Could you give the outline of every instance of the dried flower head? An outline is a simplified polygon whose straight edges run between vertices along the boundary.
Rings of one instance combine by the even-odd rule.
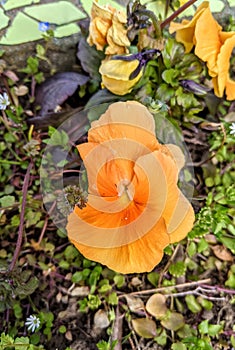
[[[89,29],[89,33],[88,42],[90,46],[95,45],[98,50],[103,50],[106,45],[105,54],[109,55],[118,54],[128,53],[128,47],[130,46],[130,42],[127,36],[127,29],[125,28],[126,20],[127,22],[126,16],[123,12],[115,9],[109,5],[103,6],[99,5],[97,1],[94,1],[92,6],[91,15],[91,19]]]

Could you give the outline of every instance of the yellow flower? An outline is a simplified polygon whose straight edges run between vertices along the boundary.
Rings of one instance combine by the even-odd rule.
[[[89,29],[89,36],[87,40],[90,46],[95,45],[98,50],[103,50],[105,46],[107,46],[105,52],[107,55],[128,53],[128,46],[130,46],[130,42],[127,36],[127,31],[125,28],[126,20],[127,22],[126,16],[123,12],[119,11],[108,5],[104,6],[99,5],[97,1],[95,1],[92,6],[91,15],[91,19]]]
[[[130,92],[142,76],[143,72],[143,67],[135,78],[130,80],[130,76],[135,70],[139,64],[139,60],[135,59],[130,61],[119,60],[115,60],[109,59],[111,60],[104,60],[100,66],[99,71],[102,76],[102,86],[106,88],[114,94],[119,95],[124,95]]]
[[[178,174],[184,163],[184,157],[180,149],[174,145],[161,145],[155,137],[155,125],[153,117],[149,112],[146,107],[135,101],[113,103],[98,121],[93,122],[88,134],[88,142],[77,146],[87,171],[88,177],[88,201],[86,207],[82,209],[75,207],[74,211],[69,215],[67,229],[69,239],[83,255],[89,259],[99,262],[120,273],[134,273],[151,271],[162,259],[165,247],[171,243],[177,242],[184,238],[191,229],[194,221],[194,213],[192,207],[177,186]]]
[[[235,82],[231,80],[229,75],[230,63],[230,59],[232,51],[235,46],[235,32],[223,32],[221,27],[213,17],[210,11],[209,2],[205,0],[199,7],[191,21],[183,20],[182,23],[171,23],[169,31],[171,33],[176,32],[176,40],[184,44],[186,52],[189,52],[195,45],[195,54],[203,61],[207,63],[208,72],[212,79],[215,95],[222,98],[225,91],[228,100],[235,100]]]

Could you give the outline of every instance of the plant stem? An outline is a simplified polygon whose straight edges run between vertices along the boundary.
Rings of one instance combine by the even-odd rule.
[[[162,29],[167,25],[181,13],[185,10],[190,6],[196,2],[198,0],[190,0],[182,6],[177,10],[170,16],[163,21],[160,26],[161,30]]]
[[[209,279],[200,280],[198,281],[185,283],[172,286],[169,286],[157,288],[146,290],[139,291],[125,294],[119,295],[119,298],[126,297],[124,296],[137,295],[148,294],[152,294],[160,292],[168,291],[181,288],[186,288],[194,286],[197,286],[201,284],[206,284],[211,282],[211,281],[210,277]]]
[[[23,236],[24,221],[24,217],[26,205],[26,200],[29,183],[30,177],[30,172],[33,166],[33,163],[31,162],[28,167],[27,170],[24,181],[22,189],[22,202],[20,216],[20,223],[19,227],[17,243],[16,244],[16,248],[14,252],[13,258],[9,267],[9,272],[13,271],[13,270],[15,266],[20,252]]]

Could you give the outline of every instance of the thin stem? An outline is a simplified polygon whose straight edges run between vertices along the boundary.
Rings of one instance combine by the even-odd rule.
[[[170,16],[163,21],[160,26],[161,30],[162,29],[166,26],[181,13],[185,10],[190,6],[196,2],[198,0],[190,0],[182,6],[177,10]]]
[[[16,248],[14,253],[13,258],[9,267],[9,271],[12,272],[16,264],[20,251],[23,237],[24,219],[26,204],[27,193],[29,184],[30,176],[30,172],[33,166],[33,163],[31,162],[28,167],[27,170],[23,184],[22,193],[22,202],[20,216],[20,223],[19,227],[17,243],[16,244]]]
[[[119,298],[121,298],[132,295],[152,294],[156,293],[161,292],[167,291],[167,292],[175,289],[191,287],[196,286],[203,284],[207,284],[211,282],[211,279],[209,278],[207,279],[201,280],[193,282],[189,282],[172,286],[169,286],[157,288],[146,290],[139,291],[126,294],[119,295]]]
[[[156,36],[157,38],[161,37],[161,27],[159,22],[157,18],[153,12],[149,10],[147,10],[143,9],[145,10],[140,10],[136,11],[136,14],[140,15],[144,15],[150,18],[153,24],[155,30]]]

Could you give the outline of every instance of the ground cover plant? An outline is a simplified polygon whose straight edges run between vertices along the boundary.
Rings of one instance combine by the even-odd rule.
[[[77,65],[72,72],[57,72],[47,53],[48,43],[54,41],[54,26],[49,23],[40,23],[42,40],[36,45],[35,56],[29,56],[23,69],[11,68],[4,59],[4,50],[1,51],[0,68],[0,239],[0,310],[0,350],[72,349],[129,350],[159,349],[190,350],[235,349],[235,265],[234,261],[235,243],[235,68],[235,19],[227,1],[223,15],[218,17],[213,11],[211,1],[159,1],[147,2],[135,0],[125,5],[121,2],[107,6],[94,1],[87,19],[80,20],[81,35],[77,50]]]

